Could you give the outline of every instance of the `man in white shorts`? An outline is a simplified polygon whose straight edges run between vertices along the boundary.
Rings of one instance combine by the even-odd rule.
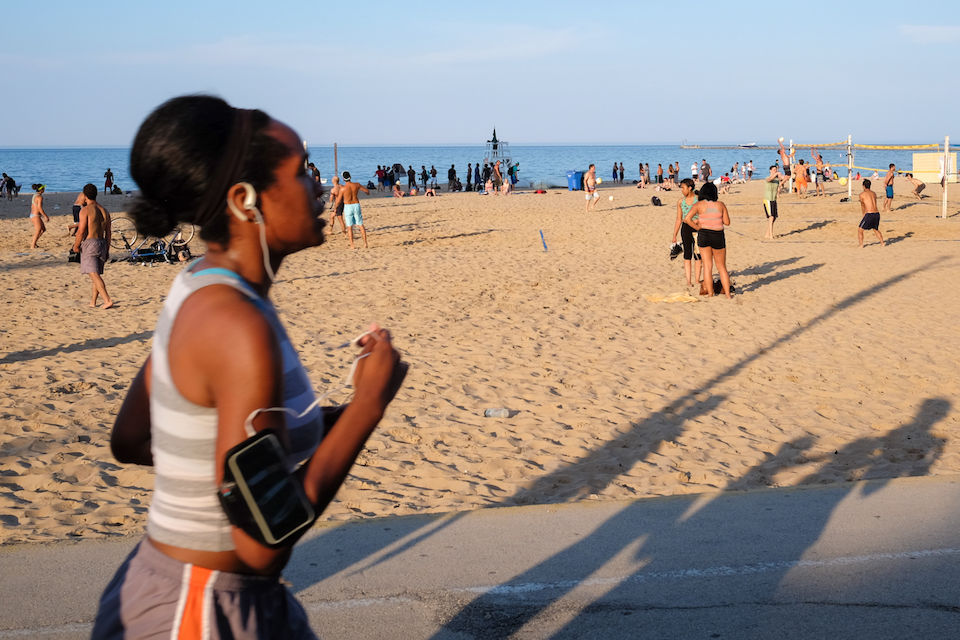
[[[596,205],[600,197],[597,188],[597,184],[595,164],[590,164],[588,170],[583,177],[583,184],[586,202],[585,211],[590,212]]]

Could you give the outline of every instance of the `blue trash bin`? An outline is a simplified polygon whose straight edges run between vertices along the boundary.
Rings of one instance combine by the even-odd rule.
[[[583,171],[567,171],[568,186],[568,190],[573,191],[582,190]]]

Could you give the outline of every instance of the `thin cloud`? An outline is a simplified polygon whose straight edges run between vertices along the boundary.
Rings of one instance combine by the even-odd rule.
[[[898,28],[902,34],[915,43],[920,44],[940,44],[960,42],[960,26],[942,25],[944,26],[932,25],[902,25]]]

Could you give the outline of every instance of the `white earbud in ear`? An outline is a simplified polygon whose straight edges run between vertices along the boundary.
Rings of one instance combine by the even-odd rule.
[[[256,191],[252,185],[246,182],[237,183],[244,188],[245,193],[243,203],[243,211],[237,208],[233,200],[229,196],[227,199],[227,205],[231,212],[240,220],[245,222],[249,220],[246,212],[253,211],[255,220],[258,224],[262,224],[262,218],[256,205],[257,197]]]
[[[256,210],[256,205],[257,195],[256,191],[252,185],[246,182],[238,183],[244,188],[245,192],[244,202],[243,205],[245,210]]]

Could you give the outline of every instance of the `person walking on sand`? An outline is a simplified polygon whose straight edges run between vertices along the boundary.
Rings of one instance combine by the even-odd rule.
[[[583,177],[583,186],[585,193],[585,212],[588,213],[595,208],[596,204],[600,197],[597,189],[596,166],[591,163]]]
[[[780,178],[777,165],[771,165],[769,174],[764,183],[764,195],[763,206],[768,225],[767,226],[767,232],[764,237],[766,239],[774,239],[773,228],[778,217],[777,200],[777,196],[780,184]]]
[[[699,255],[695,252],[694,228],[683,220],[694,204],[699,200],[695,192],[695,182],[688,178],[682,180],[680,184],[681,196],[677,203],[677,214],[672,239],[672,244],[676,244],[678,231],[681,237],[683,253],[684,270],[688,286],[694,286],[694,275],[698,282],[702,277],[702,265]],[[697,265],[694,273],[693,263]]]
[[[79,215],[81,210],[87,203],[86,199],[82,191],[80,191],[72,206],[72,211],[73,223],[68,225],[68,232],[72,235],[76,234],[77,229],[79,225]]]
[[[47,230],[44,221],[49,222],[50,218],[45,212],[43,208],[43,194],[46,187],[42,184],[33,184],[32,187],[35,192],[31,200],[31,211],[29,216],[33,224],[34,229],[30,249],[37,249],[40,236]]]
[[[114,179],[114,175],[110,168],[107,169],[104,175],[105,180],[104,187],[104,194],[111,194]]]
[[[344,218],[351,250],[355,248],[353,230],[353,226],[359,226],[365,249],[368,248],[367,235],[364,224],[357,192],[362,191],[369,195],[369,190],[358,183],[353,183],[349,171],[343,171],[344,182],[336,199],[335,206],[343,205]]]
[[[887,212],[891,210],[894,194],[894,181],[896,174],[896,169],[895,164],[891,163],[889,165],[889,169],[884,179],[885,194],[885,198],[883,210]]]
[[[880,242],[881,246],[885,246],[885,242],[879,229],[880,215],[877,205],[877,198],[875,193],[871,189],[871,181],[865,178],[862,182],[862,189],[859,199],[863,216],[858,226],[858,243],[860,248],[864,248],[864,230],[873,230]]]
[[[92,295],[89,307],[97,307],[98,296],[102,296],[104,303],[102,309],[110,309],[114,304],[107,291],[102,276],[104,265],[109,258],[109,251],[111,235],[111,217],[105,208],[97,202],[97,190],[95,185],[88,183],[82,188],[87,203],[80,211],[78,227],[74,241],[73,252],[80,252],[80,271],[89,275],[92,282]]]
[[[716,263],[724,295],[730,299],[730,280],[726,265],[726,249],[724,227],[730,225],[729,213],[724,203],[719,201],[716,186],[711,182],[706,182],[699,191],[699,201],[693,205],[685,216],[684,221],[698,231],[698,244],[700,248],[703,266],[703,283],[700,290],[700,295],[711,296],[716,295],[713,279],[713,264]]]
[[[340,181],[339,176],[332,176],[332,186],[330,190],[330,202],[335,204],[331,208],[330,228],[332,233],[335,229],[336,221],[339,219],[342,231],[346,236],[347,231],[343,216],[344,206],[342,199],[338,201],[338,197],[342,188]],[[400,187],[395,183],[394,188]]]

